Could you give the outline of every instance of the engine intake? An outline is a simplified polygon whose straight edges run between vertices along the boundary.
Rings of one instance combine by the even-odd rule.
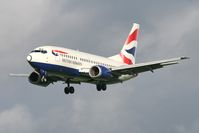
[[[91,67],[89,71],[89,76],[92,78],[103,78],[101,79],[111,78],[112,77],[111,70],[108,68],[104,66],[97,65],[92,67]]]
[[[51,83],[46,80],[43,80],[42,77],[43,76],[39,73],[35,71],[31,73],[28,79],[29,79],[29,82],[33,84],[45,87],[49,85]]]

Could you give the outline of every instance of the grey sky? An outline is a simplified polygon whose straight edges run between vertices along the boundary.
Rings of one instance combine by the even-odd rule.
[[[161,1],[156,0],[150,1],[138,0],[140,1],[125,0],[127,1],[111,0],[107,1],[103,0],[99,1],[87,0],[83,1],[71,0],[36,0],[32,1],[22,0],[16,0],[12,1],[0,0],[0,57],[1,63],[0,68],[1,72],[0,79],[0,132],[13,133],[24,133],[31,132],[46,133],[57,132],[62,133],[66,132],[77,133],[81,132],[86,133],[99,133],[103,132],[116,133],[124,132],[145,133],[165,133],[169,132],[176,133],[199,133],[199,108],[198,104],[199,98],[198,68],[199,68],[198,58],[199,40],[199,3],[195,0],[183,0],[179,1],[175,0]],[[121,48],[134,21],[140,24],[140,30],[136,62],[142,62],[184,55],[191,57],[191,60],[185,61],[178,65],[165,68],[157,71],[153,74],[149,72],[140,75],[135,79],[128,81],[123,84],[109,86],[106,92],[97,92],[95,86],[86,84],[79,85],[75,85],[76,91],[75,95],[65,96],[63,91],[64,85],[60,83],[44,88],[32,85],[25,78],[10,78],[7,74],[11,72],[20,73],[29,73],[33,70],[26,61],[27,54],[34,48],[41,45],[54,45],[66,47],[105,56],[110,56],[117,53]]]

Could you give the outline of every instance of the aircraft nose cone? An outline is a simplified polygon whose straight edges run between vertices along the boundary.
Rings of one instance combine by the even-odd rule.
[[[29,63],[32,59],[32,56],[30,55],[27,56],[27,60]]]

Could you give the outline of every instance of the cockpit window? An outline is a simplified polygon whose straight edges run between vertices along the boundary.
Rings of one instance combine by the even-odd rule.
[[[48,51],[41,49],[37,49],[39,50],[35,50],[31,51],[31,53],[35,52],[36,53],[41,53],[46,54],[47,52]]]

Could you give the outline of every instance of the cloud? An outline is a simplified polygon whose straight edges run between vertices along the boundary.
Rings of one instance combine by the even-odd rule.
[[[5,110],[0,112],[0,132],[5,133],[30,133],[34,131],[34,124],[32,118],[32,116],[25,106],[19,105],[17,105],[13,107],[13,108]]]
[[[195,121],[189,126],[184,125],[180,125],[176,126],[176,132],[179,133],[197,133],[199,129],[199,121],[197,121],[199,120]]]
[[[12,64],[16,64],[16,66],[15,70],[20,67],[21,67],[21,64],[25,64],[25,58],[30,48],[32,49],[31,44],[35,42],[29,42],[28,40],[31,35],[40,27],[42,20],[43,19],[47,9],[48,9],[48,1],[46,0],[37,0],[33,1],[19,0],[9,1],[3,0],[1,1],[0,2],[1,8],[0,19],[1,23],[0,26],[1,31],[0,32],[0,42],[1,46],[0,53],[0,58],[2,62],[3,62],[1,66],[0,65],[1,70],[7,70],[11,68]],[[6,75],[5,71],[2,71],[3,75]],[[12,59],[15,58],[15,60]]]
[[[179,56],[183,54],[187,54],[190,55],[192,54],[185,50],[190,47],[193,47],[192,44],[185,44],[186,40],[191,36],[194,36],[198,30],[197,22],[199,21],[198,17],[199,15],[199,11],[198,13],[197,6],[198,4],[194,5],[189,5],[185,8],[177,10],[178,11],[173,11],[172,14],[167,14],[166,16],[162,16],[158,19],[160,20],[155,19],[151,22],[152,28],[151,32],[149,32],[143,36],[143,40],[139,40],[142,42],[141,47],[138,51],[140,51],[142,56],[146,59],[150,57],[153,58],[159,56],[159,57],[163,56],[170,57]],[[150,52],[152,51],[157,51],[155,52]]]
[[[31,1],[19,0],[17,1],[11,1],[13,2],[5,1],[1,1],[0,3],[2,8],[1,9],[0,20],[1,18],[1,24],[0,26],[2,31],[0,32],[1,40],[2,45],[3,43],[3,48],[7,50],[12,48],[10,47],[14,47],[20,43],[21,43],[20,46],[26,46],[22,42],[26,40],[26,36],[27,37],[34,32],[34,31],[40,24],[41,18],[42,20],[44,13],[45,15],[46,8],[48,4],[46,0],[39,0]],[[1,51],[3,52],[2,48]]]

